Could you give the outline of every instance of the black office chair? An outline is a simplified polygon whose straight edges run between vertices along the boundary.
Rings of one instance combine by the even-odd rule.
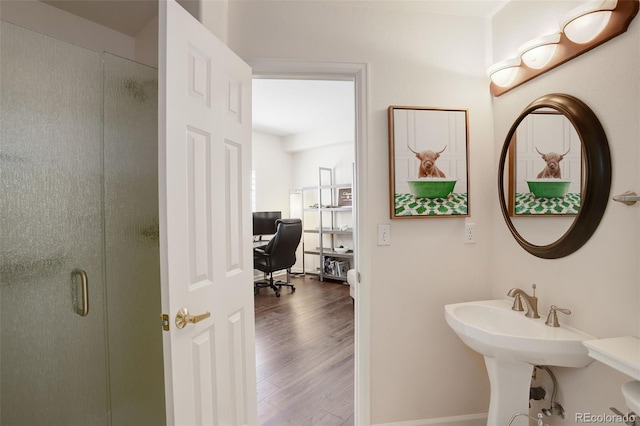
[[[254,294],[257,295],[260,287],[269,287],[273,289],[277,297],[280,297],[280,288],[283,286],[291,287],[292,291],[295,291],[295,286],[290,283],[290,268],[296,263],[296,250],[301,240],[302,228],[302,223],[301,219],[278,219],[276,222],[276,232],[270,241],[264,248],[254,248],[254,268],[259,270],[268,275],[268,280],[260,281],[254,283]],[[274,282],[273,272],[287,269],[287,281],[285,282],[279,280]]]

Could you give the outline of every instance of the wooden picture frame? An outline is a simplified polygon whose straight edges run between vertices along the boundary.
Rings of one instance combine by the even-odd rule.
[[[509,144],[508,163],[508,214],[513,217],[548,217],[575,216],[579,213],[582,197],[583,175],[583,161],[580,137],[572,124],[561,112],[548,108],[542,108],[527,114],[519,124]]]
[[[389,132],[390,219],[408,219],[442,217],[469,217],[468,113],[467,109],[456,109],[408,106],[388,106]]]

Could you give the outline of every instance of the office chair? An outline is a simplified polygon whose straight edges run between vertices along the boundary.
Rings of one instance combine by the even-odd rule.
[[[254,283],[254,294],[257,295],[260,287],[269,287],[273,289],[277,297],[280,297],[280,288],[283,286],[291,287],[292,291],[295,291],[295,286],[290,283],[290,268],[296,263],[296,250],[301,240],[302,228],[302,223],[301,219],[278,219],[276,222],[276,232],[267,245],[263,248],[254,248],[254,268],[259,270],[268,275],[268,280],[259,281]],[[274,282],[273,273],[285,269],[287,270],[287,281],[285,282],[279,280]]]

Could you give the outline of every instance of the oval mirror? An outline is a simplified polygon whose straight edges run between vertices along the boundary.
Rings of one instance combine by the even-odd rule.
[[[513,124],[504,142],[499,163],[499,195],[502,214],[510,231],[518,243],[528,252],[538,257],[551,259],[564,257],[574,252],[587,242],[597,227],[604,213],[608,200],[611,182],[611,164],[609,147],[605,133],[599,121],[591,109],[577,98],[564,94],[551,94],[540,97],[528,105]],[[546,218],[541,220],[531,220],[542,217]]]

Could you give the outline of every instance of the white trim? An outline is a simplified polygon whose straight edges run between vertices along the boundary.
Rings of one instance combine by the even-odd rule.
[[[380,424],[374,425],[375,426],[419,426],[438,425],[455,424],[455,426],[463,426],[462,423],[475,420],[486,420],[488,416],[487,413],[481,413],[477,414],[465,415],[448,417],[427,419],[410,421]],[[473,424],[477,424],[475,421]]]
[[[367,125],[367,65],[360,63],[324,62],[264,59],[244,59],[253,68],[253,77],[270,78],[332,79],[353,80],[355,85],[356,129],[355,157],[356,161],[355,191],[356,214],[355,261],[360,280],[356,287],[355,315],[356,319],[355,340],[355,384],[354,425],[369,425],[371,409],[370,396],[371,357],[370,353],[371,327],[370,266],[370,226],[366,213],[368,204],[368,168],[367,164],[368,154]]]

